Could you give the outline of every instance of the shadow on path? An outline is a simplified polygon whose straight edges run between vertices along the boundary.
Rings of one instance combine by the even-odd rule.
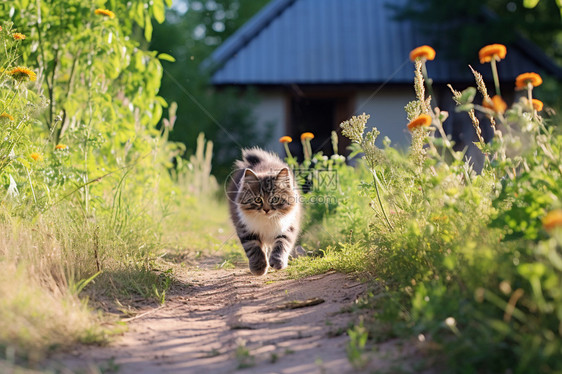
[[[230,270],[201,270],[188,272],[188,277],[181,280],[194,286],[172,295],[164,307],[129,322],[129,331],[109,346],[100,348],[83,347],[72,357],[60,357],[56,360],[75,370],[85,369],[90,365],[106,366],[109,361],[119,367],[118,372],[126,374],[159,373],[314,373],[344,373],[353,371],[346,357],[345,348],[348,338],[344,333],[353,316],[346,312],[366,287],[343,274],[329,273],[297,280],[287,279],[286,272],[275,272],[262,277],[252,276],[246,269]],[[301,302],[314,299],[309,305]]]

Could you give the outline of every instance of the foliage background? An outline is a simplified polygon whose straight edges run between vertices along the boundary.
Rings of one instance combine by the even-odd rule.
[[[229,174],[232,163],[239,155],[239,148],[263,145],[269,140],[267,128],[257,131],[251,111],[252,106],[260,100],[253,90],[243,91],[236,89],[217,89],[210,86],[208,71],[202,70],[201,64],[215,49],[267,3],[267,0],[223,0],[203,1],[179,0],[168,11],[166,22],[156,26],[149,49],[170,54],[176,58],[177,63],[164,62],[163,65],[166,72],[162,80],[160,95],[169,102],[178,102],[177,123],[170,139],[186,144],[189,149],[193,149],[197,135],[201,130],[216,145],[213,166],[214,173],[221,181]],[[239,100],[242,94],[245,100]]]

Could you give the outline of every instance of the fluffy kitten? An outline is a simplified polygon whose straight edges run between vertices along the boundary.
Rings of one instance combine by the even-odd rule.
[[[236,161],[233,177],[227,189],[231,218],[241,243],[249,260],[249,266],[252,273],[256,275],[264,275],[267,271],[269,266],[278,270],[286,267],[300,230],[301,210],[299,195],[294,178],[288,166],[276,155],[258,148],[242,149],[242,161]]]

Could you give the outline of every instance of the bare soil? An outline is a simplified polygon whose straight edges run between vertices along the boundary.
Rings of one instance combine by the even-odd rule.
[[[270,273],[262,277],[253,276],[246,268],[229,270],[205,269],[187,271],[183,282],[192,285],[175,292],[162,307],[146,310],[128,322],[129,330],[106,347],[82,347],[69,356],[59,357],[55,360],[71,369],[86,372],[116,372],[124,374],[165,373],[355,373],[347,357],[346,348],[349,338],[345,332],[358,315],[351,313],[351,307],[366,289],[365,285],[348,276],[333,272],[301,279],[289,279],[285,271]],[[382,357],[394,356],[392,343],[377,348]]]

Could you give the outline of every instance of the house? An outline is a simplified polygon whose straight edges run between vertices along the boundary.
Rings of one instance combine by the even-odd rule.
[[[355,114],[366,113],[372,115],[369,124],[378,128],[382,137],[388,136],[394,145],[405,147],[410,143],[404,106],[416,97],[413,88],[414,66],[409,59],[409,52],[417,46],[433,43],[430,38],[418,30],[412,21],[397,21],[388,0],[273,0],[213,52],[205,66],[213,68],[211,83],[217,87],[232,86],[252,86],[257,87],[261,101],[255,108],[255,116],[260,123],[275,123],[270,149],[283,153],[277,139],[285,134],[297,139],[302,132],[310,131],[317,135],[312,144],[314,149],[330,153],[329,139],[332,130],[338,130],[340,123]],[[474,84],[474,79],[466,63],[447,59],[437,50],[437,60],[428,62],[428,73],[434,83],[435,98],[439,106],[453,115],[444,123],[446,129],[460,145],[472,145],[474,130],[465,113],[454,114],[454,105],[447,83],[460,90]],[[562,78],[562,70],[546,57],[543,52],[526,40],[521,39],[508,47],[507,57],[498,64],[505,101],[513,100],[513,88],[515,77],[521,73],[531,71]],[[477,63],[474,67],[483,73],[486,80],[491,81],[490,66]],[[299,141],[291,143],[292,151],[299,153]],[[342,142],[340,152],[347,144]],[[400,1],[391,1],[395,6]]]

